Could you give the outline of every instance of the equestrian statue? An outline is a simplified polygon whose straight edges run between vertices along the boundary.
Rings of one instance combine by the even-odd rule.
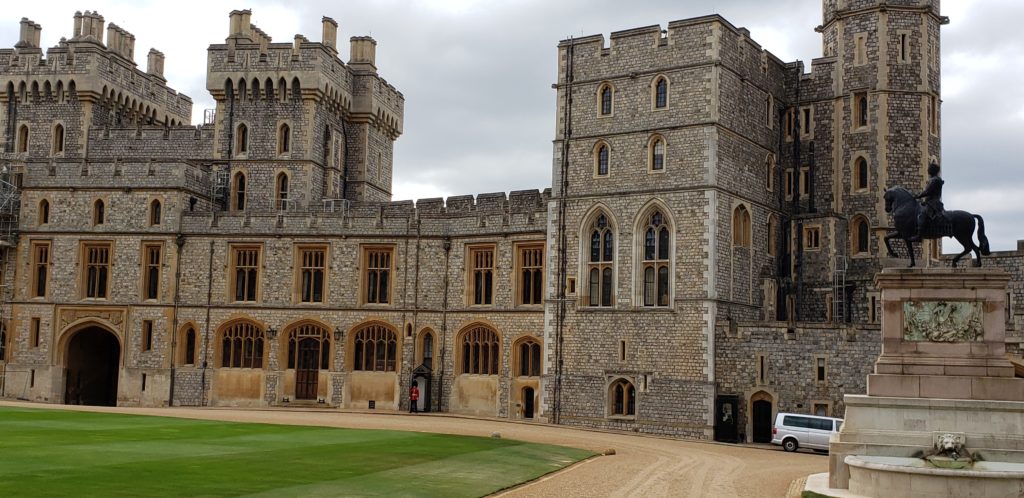
[[[892,246],[891,240],[895,238],[904,239],[910,259],[910,267],[916,266],[912,243],[928,239],[939,239],[943,237],[954,237],[965,249],[952,259],[952,267],[956,267],[962,257],[973,251],[975,256],[972,266],[981,267],[981,256],[990,254],[989,243],[984,231],[984,222],[981,216],[964,211],[945,211],[941,198],[944,181],[939,176],[940,167],[933,162],[928,168],[929,180],[924,190],[917,195],[902,187],[889,188],[884,195],[885,211],[891,214],[894,228],[884,239],[889,257],[898,257]],[[975,219],[977,223],[979,245],[974,244]],[[916,203],[917,199],[923,199],[921,204]]]

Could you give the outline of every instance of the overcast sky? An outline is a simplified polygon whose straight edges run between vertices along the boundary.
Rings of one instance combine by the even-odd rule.
[[[377,64],[380,74],[402,91],[406,98],[404,134],[396,143],[394,191],[395,200],[549,187],[555,116],[556,44],[566,37],[602,33],[716,13],[751,32],[752,38],[781,59],[809,61],[821,55],[820,36],[812,30],[821,23],[821,0],[670,0],[625,2],[618,0],[385,0],[222,3],[218,1],[50,1],[9,3],[0,13],[0,46],[12,46],[18,39],[18,19],[26,16],[43,26],[42,43],[46,48],[71,35],[74,11],[92,9],[135,35],[138,63],[145,70],[145,55],[152,46],[166,53],[165,74],[171,87],[193,98],[195,123],[214,102],[205,91],[206,47],[226,38],[230,9],[252,8],[252,21],[278,42],[290,42],[297,32],[319,42],[321,15],[332,16],[339,24],[339,51],[347,61],[349,36],[370,34],[378,41]],[[1021,166],[1024,123],[1024,40],[1019,35],[1024,3],[1019,0],[945,0],[942,13],[952,20],[942,31],[943,92],[942,125],[946,208],[968,210],[984,215],[993,250],[1015,249],[1017,239],[1024,237],[1024,170]],[[944,243],[947,253],[958,247],[954,241]]]

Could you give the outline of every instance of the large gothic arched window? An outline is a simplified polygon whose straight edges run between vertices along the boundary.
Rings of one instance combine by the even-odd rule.
[[[587,305],[592,306],[612,306],[614,289],[614,261],[615,249],[614,232],[608,221],[607,217],[602,213],[596,217],[589,229],[589,253],[587,258],[588,298]]]
[[[660,210],[654,210],[646,219],[646,225],[644,229],[642,267],[642,287],[643,307],[660,307],[669,306],[671,239],[671,231],[666,222],[665,217]]]

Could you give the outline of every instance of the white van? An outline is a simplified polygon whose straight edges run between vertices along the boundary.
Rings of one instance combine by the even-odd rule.
[[[787,413],[778,413],[773,430],[772,444],[781,445],[785,451],[792,452],[800,448],[805,448],[823,451],[828,451],[831,436],[839,431],[843,423],[843,419],[811,415]]]

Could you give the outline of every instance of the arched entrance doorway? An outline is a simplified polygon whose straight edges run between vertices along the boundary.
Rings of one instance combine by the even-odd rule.
[[[530,419],[534,418],[534,398],[535,396],[533,387],[526,387],[522,389],[523,412],[523,418]]]
[[[67,346],[66,375],[64,403],[69,404],[104,406],[117,406],[117,388],[119,371],[120,345],[114,334],[102,328],[93,326],[74,333]]]
[[[772,439],[772,430],[773,426],[772,413],[772,396],[762,391],[754,395],[751,399],[752,441],[756,443],[770,443]]]

